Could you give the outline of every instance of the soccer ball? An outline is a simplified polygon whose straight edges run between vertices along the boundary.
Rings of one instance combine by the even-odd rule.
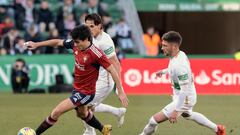
[[[17,135],[36,135],[35,131],[29,127],[25,127],[21,129],[20,129]]]

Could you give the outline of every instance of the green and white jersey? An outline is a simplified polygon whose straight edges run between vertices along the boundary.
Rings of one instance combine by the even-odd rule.
[[[179,95],[180,91],[181,92],[188,94],[196,94],[196,92],[194,82],[192,77],[192,73],[190,65],[188,58],[184,52],[180,51],[179,51],[178,55],[170,59],[169,65],[167,70],[171,80],[173,90],[173,94],[175,95]]]
[[[100,33],[96,38],[93,38],[93,44],[98,47],[98,48],[104,52],[108,59],[117,54],[115,52],[115,47],[113,42],[110,36],[106,33],[102,31],[101,35]],[[99,75],[98,80],[105,81],[103,82],[108,81],[110,80],[108,79],[112,79],[110,74],[102,67],[100,67],[99,71]]]

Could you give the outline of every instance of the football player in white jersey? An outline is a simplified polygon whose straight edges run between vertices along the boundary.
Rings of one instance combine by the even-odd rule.
[[[214,123],[207,118],[202,114],[197,112],[193,112],[192,110],[197,101],[197,97],[195,88],[192,76],[192,73],[189,61],[185,53],[179,50],[180,44],[181,46],[182,39],[181,35],[177,32],[173,31],[169,31],[162,36],[162,48],[164,55],[170,57],[170,61],[168,67],[168,68],[161,70],[156,72],[156,77],[160,77],[164,74],[169,74],[171,80],[173,91],[173,101],[162,109],[161,111],[157,113],[152,116],[140,135],[149,135],[153,134],[156,130],[158,124],[163,122],[169,120],[170,123],[176,123],[179,116],[181,116],[186,119],[194,121],[199,124],[209,128],[217,134],[215,135],[226,135],[226,128],[222,125],[218,125]]]
[[[120,127],[123,125],[124,121],[124,116],[126,112],[126,108],[122,107],[118,108],[105,104],[101,103],[112,91],[114,87],[114,82],[111,75],[102,67],[100,67],[98,80],[97,81],[96,88],[96,92],[95,96],[93,100],[90,104],[94,106],[94,111],[97,112],[106,112],[112,114],[118,118],[118,126]],[[93,13],[94,14],[88,14],[85,18],[85,23],[90,29],[92,33],[93,37],[93,44],[96,46],[105,53],[107,57],[115,68],[118,73],[119,77],[121,70],[121,66],[119,61],[115,52],[115,47],[113,42],[111,38],[108,34],[103,31],[102,21],[101,17],[97,14]],[[94,128],[84,123],[86,129],[83,135],[96,135],[95,130]]]

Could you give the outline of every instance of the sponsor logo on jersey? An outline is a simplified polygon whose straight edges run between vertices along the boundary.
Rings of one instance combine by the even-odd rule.
[[[80,70],[84,71],[85,70],[85,66],[80,64],[76,59],[75,61],[75,66]]]

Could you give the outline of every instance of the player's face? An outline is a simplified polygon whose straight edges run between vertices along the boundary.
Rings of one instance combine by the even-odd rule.
[[[171,56],[172,54],[173,47],[172,43],[166,42],[168,41],[163,40],[162,43],[162,48],[160,49],[162,49],[165,56]]]
[[[86,22],[85,22],[88,27],[90,28],[91,32],[94,37],[97,37],[101,31],[101,26],[102,28],[101,24],[97,25],[95,25],[93,20],[86,20]]]
[[[74,40],[74,46],[75,46],[81,49],[81,50],[86,48],[87,47],[89,42],[88,39],[81,41],[83,40],[76,39],[78,40]]]

